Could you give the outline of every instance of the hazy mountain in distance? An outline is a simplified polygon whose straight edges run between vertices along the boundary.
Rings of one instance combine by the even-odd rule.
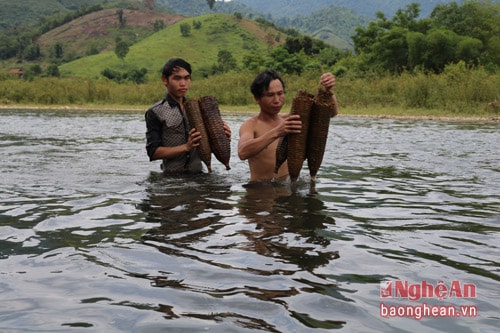
[[[389,18],[393,16],[398,9],[403,9],[412,3],[420,3],[421,17],[426,17],[431,13],[435,6],[452,2],[463,3],[461,0],[371,0],[279,0],[233,0],[230,2],[242,4],[265,14],[270,15],[274,18],[301,16],[307,15],[320,9],[334,5],[344,7],[351,9],[358,14],[370,18],[374,18],[377,11],[384,13]]]

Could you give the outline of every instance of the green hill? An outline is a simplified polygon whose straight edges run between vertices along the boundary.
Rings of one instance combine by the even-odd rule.
[[[278,45],[277,39],[284,41],[286,37],[275,38],[281,33],[268,26],[262,26],[254,21],[242,19],[238,20],[234,15],[220,14],[210,14],[192,18],[186,18],[175,23],[130,46],[129,52],[123,60],[119,59],[113,51],[104,52],[100,54],[86,57],[61,65],[59,69],[62,75],[69,76],[98,77],[104,68],[122,72],[137,68],[146,68],[151,75],[157,77],[162,66],[169,57],[183,57],[192,64],[195,76],[197,70],[211,66],[217,63],[219,50],[229,51],[236,60],[239,65],[246,54],[253,52],[267,52],[268,48]],[[182,36],[181,29],[182,24],[190,26],[190,36]],[[193,23],[200,23],[198,28],[194,28]]]
[[[115,44],[117,38],[124,40],[130,45],[154,33],[154,25],[156,21],[162,21],[164,26],[168,26],[184,18],[184,16],[162,13],[157,13],[149,11],[131,10],[128,9],[122,10],[125,25],[120,27],[117,13],[118,9],[114,8],[93,12],[77,18],[67,23],[49,31],[38,38],[37,42],[41,47],[41,52],[48,57],[56,44],[62,45],[65,61],[82,57],[91,54],[114,50]]]

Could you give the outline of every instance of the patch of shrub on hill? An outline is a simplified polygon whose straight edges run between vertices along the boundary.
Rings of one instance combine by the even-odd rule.
[[[146,68],[136,69],[132,69],[126,72],[121,72],[108,68],[106,68],[100,73],[105,77],[116,82],[121,83],[128,81],[138,84],[146,83],[146,76],[147,72],[148,72]]]

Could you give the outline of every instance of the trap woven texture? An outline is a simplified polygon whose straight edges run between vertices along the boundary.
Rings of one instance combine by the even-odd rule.
[[[314,98],[314,102],[311,109],[307,142],[307,147],[306,156],[309,172],[312,180],[314,180],[321,165],[325,150],[328,134],[330,120],[333,108],[335,107],[332,97],[332,93],[320,88],[317,94]]]
[[[300,115],[300,119],[302,122],[302,126],[301,133],[288,134],[288,139],[287,160],[290,178],[292,181],[296,181],[300,174],[301,169],[306,157],[307,142],[308,134],[310,113],[313,102],[313,96],[303,90],[299,90],[293,99],[290,113],[293,115]]]
[[[276,157],[274,173],[277,175],[279,170],[283,163],[287,160],[288,150],[288,135],[282,136],[279,140],[276,150]]]
[[[197,147],[200,158],[207,167],[209,173],[212,171],[211,166],[211,153],[212,153],[209,140],[209,137],[206,130],[205,125],[200,108],[198,99],[190,99],[184,104],[187,117],[191,128],[195,128],[199,132],[201,133],[201,138],[200,145]]]
[[[204,96],[199,99],[199,103],[206,130],[209,138],[210,148],[216,159],[226,166],[226,170],[230,170],[229,160],[230,162],[230,141],[224,131],[224,123],[222,119],[216,98],[213,96]]]

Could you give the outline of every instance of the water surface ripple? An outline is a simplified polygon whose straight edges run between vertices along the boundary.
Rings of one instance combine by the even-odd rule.
[[[238,129],[244,116],[225,116],[233,131],[231,171],[213,158],[214,173],[173,178],[161,175],[158,162],[149,163],[145,151],[143,113],[129,112],[1,110],[0,115],[1,180],[0,195],[0,331],[15,332],[320,332],[324,331],[371,332],[496,332],[499,324],[500,303],[499,280],[500,182],[499,123],[485,123],[378,119],[340,117],[333,119],[324,160],[316,184],[310,184],[306,165],[297,184],[248,184],[248,166],[237,158]],[[404,297],[380,298],[382,281],[406,281],[411,284],[459,282],[476,286],[476,298],[432,297],[413,300]],[[382,303],[393,306],[447,305],[476,307],[478,316],[410,318],[406,317],[384,318],[379,310]]]

